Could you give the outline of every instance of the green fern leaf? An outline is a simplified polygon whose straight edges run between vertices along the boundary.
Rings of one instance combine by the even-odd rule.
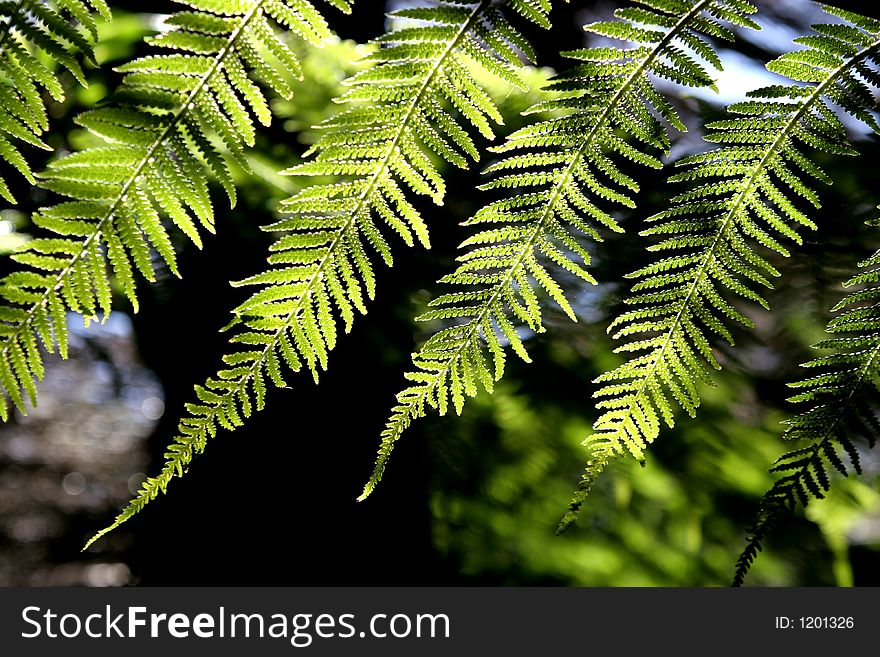
[[[663,75],[684,86],[709,86],[714,83],[702,64],[683,51],[682,44],[711,53],[706,35],[733,36],[711,17],[723,11],[727,19],[740,26],[757,27],[747,16],[755,10],[749,3],[703,0],[690,2],[653,1],[615,12],[620,20],[586,25],[589,32],[632,42],[629,48],[593,48],[566,53],[579,64],[557,77],[551,88],[563,93],[556,99],[537,105],[531,112],[550,111],[558,115],[529,125],[512,134],[505,144],[493,150],[505,156],[486,170],[495,176],[483,189],[511,189],[511,194],[482,208],[468,223],[479,231],[463,242],[457,270],[440,281],[454,286],[454,290],[433,300],[421,320],[452,320],[451,324],[433,334],[413,357],[414,370],[405,376],[412,384],[400,392],[384,430],[376,466],[359,499],[367,497],[380,480],[393,447],[408,426],[431,406],[444,415],[450,407],[460,414],[467,397],[475,397],[480,386],[491,393],[504,371],[507,346],[528,363],[529,357],[516,325],[523,325],[536,332],[544,331],[537,288],[549,297],[575,322],[577,317],[552,269],[563,270],[589,284],[597,282],[588,271],[590,256],[583,245],[584,237],[601,242],[600,230],[622,231],[610,212],[614,205],[632,207],[639,184],[621,171],[620,162],[629,160],[654,169],[662,167],[656,150],[667,152],[671,141],[658,115],[680,130],[685,129],[670,103],[651,85],[650,75]]]
[[[52,2],[37,0],[8,0],[0,3],[3,22],[0,26],[0,157],[32,184],[36,182],[31,168],[21,149],[21,143],[45,150],[51,150],[39,137],[48,127],[48,118],[42,94],[43,90],[60,103],[64,98],[64,90],[47,60],[54,61],[71,73],[82,86],[88,86],[76,55],[81,54],[87,61],[93,61],[92,44],[98,35],[94,12],[110,21],[110,11],[102,0],[68,0]],[[6,180],[0,174],[0,196],[14,204],[15,198]]]
[[[856,154],[847,139],[846,129],[832,109],[833,104],[880,132],[872,114],[875,103],[864,67],[880,63],[880,22],[825,6],[826,11],[847,20],[847,24],[815,25],[815,35],[797,41],[806,48],[783,55],[766,67],[799,83],[775,85],[750,92],[748,100],[728,107],[735,118],[714,123],[706,139],[722,146],[679,161],[680,171],[670,181],[691,181],[692,187],[674,198],[672,207],[649,219],[655,225],[641,234],[662,238],[648,250],[663,253],[665,257],[628,275],[636,280],[627,303],[632,308],[613,320],[608,332],[625,341],[616,351],[633,354],[626,363],[596,379],[602,386],[595,395],[603,413],[593,426],[596,432],[585,441],[592,462],[605,462],[627,452],[642,460],[645,448],[660,434],[662,422],[672,427],[675,405],[694,417],[700,402],[699,383],[711,384],[710,369],[721,369],[710,347],[716,336],[733,344],[729,323],[751,326],[752,322],[725,297],[729,296],[767,306],[759,289],[772,287],[769,278],[779,274],[759,252],[760,247],[788,255],[783,239],[800,244],[800,228],[816,228],[801,206],[820,204],[809,178],[827,182],[827,176],[808,157],[811,149],[836,154]],[[598,473],[590,467],[560,529],[571,523]]]
[[[247,169],[241,144],[252,145],[255,131],[252,115],[265,124],[269,119],[265,98],[248,74],[282,95],[291,94],[278,70],[296,60],[276,34],[269,20],[297,32],[319,46],[330,36],[329,28],[313,6],[304,0],[187,0],[184,4],[197,10],[181,12],[167,20],[172,29],[149,39],[153,45],[170,49],[171,53],[144,56],[118,68],[127,75],[109,104],[78,116],[77,122],[102,139],[104,143],[53,161],[41,178],[42,187],[71,199],[35,213],[35,225],[59,237],[32,240],[11,258],[27,268],[0,281],[0,296],[4,301],[0,331],[0,369],[4,370],[0,416],[5,422],[9,413],[7,398],[24,414],[21,389],[32,391],[43,367],[40,350],[25,350],[38,336],[49,353],[57,348],[63,357],[64,308],[85,316],[87,323],[112,311],[108,280],[111,272],[137,311],[135,272],[149,281],[155,280],[153,257],[179,276],[175,255],[163,215],[201,248],[200,230],[214,231],[214,216],[208,193],[208,171],[215,175],[235,203],[235,189],[227,163],[214,143],[220,141],[235,162]],[[23,349],[28,357],[16,367],[13,360]],[[29,272],[42,274],[37,278],[20,275]]]
[[[844,283],[844,287],[860,286],[859,290],[849,294],[832,309],[838,313],[828,324],[825,330],[832,336],[812,346],[827,353],[804,364],[812,373],[790,386],[799,392],[788,401],[808,405],[807,409],[786,422],[785,439],[807,441],[806,446],[792,450],[778,459],[771,470],[782,475],[762,497],[757,515],[748,533],[747,544],[737,562],[734,578],[735,587],[742,584],[766,537],[779,522],[792,513],[799,502],[805,506],[814,498],[823,498],[830,487],[830,474],[833,469],[845,476],[851,471],[861,474],[860,460],[854,437],[863,437],[870,448],[880,439],[877,399],[880,370],[880,250],[859,265],[862,271]]]
[[[325,133],[315,145],[316,157],[286,171],[289,175],[338,178],[333,182],[309,186],[281,204],[285,216],[266,230],[278,234],[268,259],[271,269],[234,284],[258,289],[234,311],[236,331],[230,341],[238,350],[223,357],[225,368],[195,391],[199,402],[187,405],[188,416],[178,424],[178,434],[166,453],[166,464],[160,474],[147,480],[134,500],[109,527],[93,537],[92,542],[134,515],[166,488],[170,480],[184,472],[193,457],[221,427],[233,431],[254,411],[263,409],[267,385],[286,387],[283,371],[309,370],[316,381],[337,341],[339,324],[348,332],[357,313],[365,313],[376,286],[371,250],[390,266],[393,254],[385,233],[394,232],[408,245],[429,245],[427,226],[407,195],[414,193],[442,202],[446,187],[432,155],[462,167],[479,156],[468,126],[492,138],[492,122],[501,122],[501,115],[486,91],[476,83],[467,66],[475,64],[490,74],[521,86],[519,50],[529,52],[524,41],[502,11],[503,4],[539,24],[546,25],[549,0],[456,2],[441,0],[426,6],[403,9],[392,14],[395,29],[375,41],[379,48],[365,59],[373,64],[347,81],[348,91],[337,100],[348,107],[321,125]]]

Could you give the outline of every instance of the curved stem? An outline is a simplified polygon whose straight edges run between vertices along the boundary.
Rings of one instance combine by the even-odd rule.
[[[278,346],[279,342],[296,320],[322,276],[334,250],[344,237],[368,202],[383,176],[387,175],[388,165],[418,108],[421,101],[428,92],[447,58],[452,54],[486,9],[493,5],[493,0],[482,0],[476,7],[447,46],[439,56],[411,101],[408,108],[385,154],[377,166],[368,186],[360,196],[346,223],[341,227],[302,293],[298,303],[289,313],[283,326],[277,330],[271,340],[244,373],[239,376],[226,392],[218,396],[210,411],[196,418],[198,438],[180,436],[175,441],[177,448],[173,456],[169,457],[161,473],[147,482],[141,492],[117,518],[113,524],[93,536],[83,549],[129,518],[157,494],[157,485],[162,489],[173,476],[181,471],[182,465],[189,462],[195,449],[203,443],[218,414],[239,395],[246,394],[249,382],[259,375],[269,354]]]
[[[498,300],[506,287],[512,283],[537,240],[543,232],[546,224],[552,216],[558,200],[571,179],[584,154],[609,120],[614,110],[635,82],[644,72],[650,64],[682,29],[712,0],[700,0],[688,13],[684,15],[643,59],[639,65],[627,78],[608,103],[572,157],[571,161],[554,185],[553,192],[544,210],[503,279],[497,283],[491,297],[485,302],[479,314],[468,322],[470,328],[459,346],[447,360],[447,366],[441,370],[437,370],[433,381],[424,388],[425,392],[423,398],[433,391],[439,381],[477,336],[492,307]],[[415,400],[408,405],[415,406]]]
[[[292,325],[308,301],[310,295],[323,275],[324,269],[332,257],[334,250],[350,229],[372,195],[381,179],[387,172],[387,167],[397,148],[398,143],[408,129],[409,123],[421,100],[432,84],[443,63],[454,50],[479,16],[492,1],[483,0],[472,13],[432,68],[411,103],[384,156],[377,166],[368,186],[360,196],[356,205],[345,224],[337,230],[337,234],[327,248],[327,252],[320,261],[315,272],[308,281],[297,304],[288,315],[283,327],[277,330],[271,342],[265,347],[260,358],[256,359],[251,367],[239,379],[236,386],[220,397],[227,402],[246,389],[247,384],[261,370],[266,358],[276,347],[280,339]],[[222,406],[219,401],[213,413],[204,417],[206,422],[214,417]]]
[[[174,131],[180,122],[193,107],[196,99],[224,63],[226,57],[234,47],[244,30],[250,22],[261,10],[266,0],[258,0],[230,35],[226,43],[216,56],[210,67],[181,104],[163,131],[156,137],[123,185],[104,215],[97,223],[93,232],[82,242],[79,252],[71,257],[66,267],[57,274],[55,285],[46,289],[39,299],[33,303],[25,318],[14,332],[4,338],[5,345],[0,353],[0,360],[5,361],[8,357],[10,346],[29,331],[39,309],[47,304],[51,296],[63,286],[65,278],[82,258],[86,255],[93,244],[100,239],[104,226],[113,219],[118,208],[126,199],[132,188],[137,184],[145,169],[168,138]]]
[[[644,394],[666,352],[670,347],[683,317],[714,259],[716,251],[725,238],[736,217],[756,187],[768,164],[812,105],[821,98],[828,87],[836,82],[837,78],[880,46],[880,39],[861,50],[829,74],[802,103],[771,144],[767,148],[761,158],[743,180],[741,189],[735,197],[719,228],[716,237],[708,248],[697,270],[686,294],[667,332],[662,345],[655,350],[655,355],[637,390],[632,395],[632,399],[626,409],[625,417],[631,416],[635,408],[637,400]]]

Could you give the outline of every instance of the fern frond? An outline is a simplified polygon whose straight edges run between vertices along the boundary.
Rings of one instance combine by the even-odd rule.
[[[224,366],[216,377],[195,388],[197,403],[187,404],[187,415],[180,423],[161,474],[147,480],[136,497],[111,526],[93,538],[92,542],[138,512],[161,492],[175,475],[182,475],[195,454],[201,452],[220,427],[233,431],[255,410],[263,409],[268,386],[285,387],[284,370],[308,369],[316,380],[336,342],[340,324],[348,332],[357,313],[366,313],[366,302],[376,294],[371,249],[389,266],[393,257],[385,233],[394,231],[407,243],[429,245],[427,227],[409,197],[411,192],[441,203],[445,190],[443,178],[432,156],[463,168],[479,154],[468,127],[492,138],[491,122],[500,123],[502,117],[487,92],[477,84],[469,68],[475,65],[498,78],[521,87],[519,51],[529,55],[531,48],[502,12],[504,5],[542,26],[548,26],[549,0],[525,0],[464,2],[441,0],[428,5],[394,11],[394,30],[374,40],[378,47],[367,59],[372,65],[347,80],[348,91],[338,100],[348,107],[321,125],[325,133],[314,146],[316,157],[286,171],[293,175],[337,178],[334,182],[312,185],[282,203],[283,218],[266,229],[279,235],[271,248],[269,270],[233,284],[258,288],[235,312],[237,329],[230,341],[236,351],[223,357]]]
[[[463,242],[457,270],[440,280],[453,290],[433,300],[421,320],[444,320],[448,325],[430,337],[413,356],[413,370],[405,376],[412,384],[400,392],[384,431],[375,468],[359,500],[368,496],[380,480],[393,447],[414,419],[424,416],[428,405],[444,415],[451,408],[460,414],[467,398],[477,395],[480,386],[490,393],[504,372],[507,346],[528,363],[529,357],[516,328],[521,324],[536,332],[544,331],[537,289],[548,295],[574,322],[577,318],[554,271],[567,272],[589,284],[597,282],[588,271],[591,257],[583,245],[585,239],[602,240],[600,230],[622,231],[610,212],[617,206],[636,207],[632,197],[639,184],[620,169],[624,160],[660,169],[659,151],[667,153],[671,143],[663,121],[682,131],[686,129],[668,100],[653,86],[650,76],[662,76],[684,86],[710,86],[714,83],[702,63],[685,53],[685,46],[706,54],[714,52],[705,37],[733,38],[731,31],[716,19],[742,26],[758,27],[748,16],[756,10],[747,2],[721,0],[679,1],[652,0],[640,6],[616,10],[617,20],[586,25],[587,32],[627,41],[628,48],[597,47],[565,53],[579,64],[556,78],[550,89],[562,92],[558,98],[536,105],[531,112],[552,111],[555,118],[537,121],[513,133],[502,146],[491,150],[505,155],[486,170],[495,176],[483,189],[511,190],[505,197],[485,206],[466,223],[478,231]],[[709,56],[706,60],[720,69],[718,59]]]
[[[167,19],[171,29],[150,39],[151,43],[171,52],[141,57],[117,69],[127,74],[108,105],[82,114],[76,120],[104,142],[53,162],[42,176],[41,186],[71,199],[37,211],[33,220],[36,226],[55,236],[32,239],[11,258],[26,268],[0,280],[0,383],[5,394],[0,405],[0,418],[8,419],[7,399],[25,413],[23,390],[36,405],[36,381],[43,376],[43,358],[38,343],[67,357],[65,313],[68,308],[90,320],[111,311],[110,272],[137,311],[136,274],[153,282],[155,262],[179,276],[172,240],[160,217],[165,216],[201,248],[200,228],[214,232],[214,215],[208,192],[209,171],[220,181],[234,204],[235,189],[229,166],[214,143],[219,140],[234,161],[247,170],[242,145],[254,144],[254,117],[264,125],[271,120],[267,100],[250,76],[285,97],[291,93],[279,70],[297,70],[297,59],[275,33],[271,20],[319,46],[331,33],[318,11],[305,0],[185,0],[195,11],[182,11]]]
[[[64,101],[64,89],[47,60],[53,61],[68,71],[84,88],[88,85],[76,55],[81,54],[87,61],[93,61],[92,45],[97,36],[95,13],[110,21],[110,10],[103,0],[69,0],[50,2],[39,0],[3,1],[0,29],[0,157],[32,184],[36,183],[32,169],[19,147],[24,144],[45,150],[52,150],[39,138],[48,128],[48,118],[43,96],[43,90],[57,102]],[[12,203],[16,202],[9,185],[0,174],[0,196]]]
[[[760,290],[779,274],[759,251],[760,247],[788,256],[783,240],[801,243],[800,228],[816,226],[799,205],[820,205],[811,179],[830,183],[828,177],[809,157],[815,149],[833,154],[855,154],[833,104],[880,132],[874,120],[873,69],[880,61],[880,22],[828,6],[824,10],[843,19],[846,23],[813,25],[815,34],[794,40],[806,48],[786,54],[768,64],[767,69],[796,81],[751,91],[747,100],[728,107],[735,118],[715,122],[707,139],[722,146],[679,161],[681,171],[669,181],[691,181],[691,188],[672,199],[672,207],[648,219],[655,225],[642,233],[663,240],[648,248],[665,256],[628,276],[636,280],[626,304],[632,307],[614,320],[608,331],[625,342],[615,350],[634,355],[624,364],[598,377],[597,406],[603,413],[593,426],[596,432],[585,441],[592,454],[630,454],[642,460],[645,447],[659,436],[662,422],[672,427],[676,405],[695,416],[700,400],[698,385],[711,382],[710,369],[721,369],[712,351],[712,341],[719,337],[732,345],[731,323],[752,326],[752,322],[727,297],[768,306]],[[584,502],[587,489],[581,488],[572,503],[573,512]]]
[[[860,264],[861,272],[844,283],[844,287],[860,286],[859,290],[849,294],[832,309],[839,314],[827,324],[826,331],[833,336],[812,346],[827,353],[802,365],[811,370],[809,376],[789,385],[800,391],[788,401],[808,405],[808,409],[788,420],[784,439],[807,441],[807,445],[790,451],[778,459],[770,471],[783,474],[763,496],[754,522],[748,532],[747,544],[737,562],[733,585],[741,586],[768,533],[783,519],[792,513],[799,502],[805,506],[814,498],[822,499],[830,486],[830,477],[833,469],[845,476],[851,471],[861,475],[860,455],[852,438],[863,437],[872,448],[880,437],[877,397],[880,369],[880,250]]]

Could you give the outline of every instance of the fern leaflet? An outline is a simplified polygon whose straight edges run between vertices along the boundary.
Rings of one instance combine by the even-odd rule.
[[[393,262],[390,247],[379,227],[384,224],[411,246],[417,240],[428,247],[428,229],[407,196],[407,190],[441,203],[446,187],[431,154],[461,168],[478,158],[478,148],[465,127],[469,125],[491,139],[491,121],[501,122],[501,116],[487,92],[477,84],[467,68],[474,64],[510,83],[522,87],[517,71],[521,65],[519,51],[531,56],[531,48],[500,10],[504,3],[531,21],[548,28],[549,0],[527,0],[460,2],[441,0],[430,5],[399,10],[393,14],[397,27],[374,41],[380,47],[366,58],[373,65],[346,81],[350,89],[339,100],[349,107],[321,124],[326,132],[315,145],[316,157],[287,171],[290,175],[342,177],[339,181],[310,186],[282,203],[283,218],[266,229],[280,235],[271,248],[268,270],[234,284],[259,288],[233,312],[238,330],[229,341],[239,350],[225,356],[218,376],[195,388],[198,402],[187,405],[188,416],[181,420],[162,472],[144,483],[137,496],[110,527],[93,536],[90,543],[134,515],[161,492],[175,475],[180,475],[220,427],[233,431],[255,409],[263,409],[268,384],[284,388],[283,365],[295,372],[307,367],[316,380],[335,344],[340,322],[348,332],[357,312],[366,313],[366,299],[375,295],[375,279],[368,248],[376,252],[388,266]]]
[[[880,250],[859,265],[863,270],[845,283],[843,287],[860,286],[859,290],[849,294],[832,309],[839,314],[828,323],[826,331],[833,336],[816,344],[814,348],[824,350],[827,354],[807,362],[802,366],[819,372],[789,385],[802,391],[788,401],[809,404],[809,408],[788,421],[784,435],[785,439],[809,441],[807,445],[790,451],[778,459],[771,471],[783,475],[762,498],[756,518],[748,533],[747,544],[737,562],[733,585],[741,586],[765,538],[781,519],[791,514],[799,500],[805,507],[813,497],[821,499],[830,487],[829,471],[833,468],[846,476],[848,472],[847,461],[852,470],[861,475],[859,454],[851,436],[863,436],[872,448],[880,435],[876,399],[880,369]]]
[[[672,427],[674,404],[693,416],[700,402],[698,384],[711,382],[709,367],[720,369],[709,340],[715,335],[733,344],[727,321],[752,326],[752,321],[725,299],[724,293],[768,307],[758,288],[772,286],[768,278],[780,274],[753,248],[757,245],[788,256],[780,237],[800,244],[799,227],[816,228],[808,216],[797,207],[796,197],[818,208],[819,198],[805,178],[831,183],[828,177],[804,152],[812,148],[835,154],[856,154],[848,142],[846,129],[831,107],[830,102],[880,132],[871,112],[875,103],[870,87],[879,81],[875,68],[880,58],[880,22],[825,5],[825,11],[847,22],[812,26],[816,33],[794,40],[805,49],[783,55],[769,64],[768,69],[798,82],[770,86],[749,93],[749,100],[728,107],[736,117],[711,124],[712,134],[705,139],[723,146],[679,161],[683,171],[671,177],[671,181],[693,181],[693,187],[672,199],[673,206],[648,220],[656,224],[641,234],[663,238],[648,250],[673,253],[629,275],[637,280],[626,303],[633,307],[616,318],[609,328],[616,339],[628,339],[615,351],[636,354],[622,365],[598,378],[597,407],[604,411],[594,426],[596,432],[585,441],[591,459],[569,510],[560,524],[560,531],[573,521],[593,482],[611,458],[627,452],[642,460],[646,446],[659,436],[661,421]]]
[[[187,0],[184,4],[196,10],[176,13],[167,20],[172,29],[149,39],[154,45],[169,49],[171,53],[144,56],[118,68],[127,75],[108,105],[82,114],[76,120],[104,142],[51,163],[41,180],[42,187],[72,199],[36,212],[33,223],[56,236],[30,240],[12,259],[27,267],[0,280],[0,369],[0,381],[5,395],[0,405],[0,418],[8,419],[7,396],[21,412],[26,412],[23,390],[36,405],[36,381],[43,376],[44,366],[38,340],[51,352],[56,348],[63,358],[67,356],[66,309],[91,319],[111,311],[110,269],[125,296],[137,310],[135,274],[154,282],[154,256],[179,277],[174,250],[159,213],[164,214],[198,246],[202,245],[198,226],[214,232],[214,216],[208,192],[208,171],[212,172],[235,203],[235,190],[229,166],[211,140],[219,140],[234,161],[247,170],[241,144],[253,145],[255,130],[252,116],[267,125],[271,117],[266,97],[247,73],[285,97],[291,92],[279,69],[297,70],[297,59],[275,33],[270,19],[319,46],[331,33],[318,11],[305,0]],[[331,0],[332,5],[348,10],[347,0]]]
[[[547,264],[567,271],[589,284],[597,282],[586,270],[591,258],[581,242],[584,235],[601,242],[598,228],[623,231],[602,203],[636,207],[631,195],[638,191],[638,183],[619,169],[619,160],[629,160],[655,169],[663,166],[650,150],[667,152],[671,142],[660,118],[680,130],[686,130],[672,106],[651,82],[651,74],[688,86],[711,86],[714,82],[702,65],[682,48],[689,47],[718,69],[721,65],[705,37],[732,39],[734,34],[717,19],[742,26],[759,27],[748,17],[756,8],[739,0],[704,0],[692,2],[645,0],[643,6],[616,10],[617,20],[584,26],[588,32],[631,42],[629,49],[600,47],[565,53],[580,64],[556,78],[550,89],[563,92],[559,98],[536,105],[531,112],[550,110],[562,115],[528,125],[511,135],[505,144],[491,150],[508,155],[485,170],[498,175],[481,188],[511,190],[511,194],[482,208],[467,224],[480,230],[461,244],[468,248],[455,272],[440,280],[455,289],[431,301],[432,308],[418,320],[452,320],[454,324],[438,331],[413,356],[414,369],[405,377],[414,384],[401,391],[384,430],[376,466],[359,499],[367,497],[380,480],[394,444],[415,418],[424,416],[427,405],[444,414],[452,407],[460,414],[467,397],[476,395],[480,385],[490,393],[505,369],[505,344],[528,363],[529,357],[515,326],[520,322],[535,332],[544,331],[536,287],[543,290],[575,322],[575,313]]]
[[[82,86],[87,87],[87,83],[81,67],[75,56],[79,52],[89,61],[93,60],[92,43],[97,37],[97,26],[93,13],[97,11],[105,20],[110,20],[110,10],[103,0],[66,0],[58,2],[47,2],[39,0],[0,1],[4,22],[0,27],[0,157],[14,168],[32,184],[36,183],[32,170],[16,142],[47,150],[52,150],[39,138],[48,128],[48,117],[40,89],[44,90],[56,101],[63,101],[64,88],[41,54],[45,54],[70,72]],[[15,204],[15,198],[5,180],[0,175],[0,196]]]

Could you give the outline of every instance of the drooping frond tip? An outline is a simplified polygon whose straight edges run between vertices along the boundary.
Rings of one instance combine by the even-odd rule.
[[[675,405],[695,416],[700,400],[699,385],[711,384],[710,369],[721,368],[713,353],[713,342],[719,338],[733,344],[729,323],[753,324],[727,297],[768,307],[760,289],[772,287],[769,279],[779,274],[760,251],[761,247],[788,256],[783,240],[800,243],[799,229],[816,227],[802,206],[820,204],[811,179],[829,183],[828,175],[810,158],[814,150],[837,154],[855,154],[834,105],[880,132],[872,114],[875,102],[871,87],[877,83],[875,68],[880,60],[880,22],[834,8],[825,9],[847,23],[814,25],[813,34],[794,40],[805,48],[783,55],[766,66],[770,70],[796,82],[770,86],[748,93],[749,100],[729,106],[732,117],[711,124],[707,140],[722,146],[681,160],[671,182],[690,182],[690,188],[673,198],[671,207],[648,219],[654,225],[641,234],[660,239],[648,249],[664,257],[628,275],[636,281],[626,302],[629,308],[608,327],[615,339],[626,339],[615,351],[632,354],[626,363],[598,377],[597,407],[604,412],[593,427],[598,434],[589,441],[603,440],[616,454],[631,454],[639,458],[660,433],[662,423],[673,426]],[[584,501],[580,494],[574,507]]]
[[[431,310],[417,319],[443,322],[447,325],[428,339],[413,356],[413,369],[405,376],[411,384],[397,395],[397,403],[384,429],[375,469],[359,500],[369,495],[381,478],[394,445],[413,420],[424,415],[428,405],[443,415],[451,408],[460,414],[466,400],[483,388],[490,393],[504,372],[507,347],[528,363],[529,358],[518,327],[543,332],[541,296],[546,295],[574,321],[577,317],[560,280],[567,275],[589,285],[597,282],[587,270],[591,260],[585,241],[602,241],[601,230],[622,231],[611,212],[617,207],[634,208],[638,182],[622,170],[627,161],[658,170],[662,165],[657,155],[668,152],[670,140],[666,125],[686,130],[671,103],[654,85],[651,76],[660,76],[683,86],[704,87],[714,84],[706,65],[721,67],[708,38],[733,39],[733,32],[723,23],[759,28],[748,16],[756,10],[749,2],[704,0],[687,2],[649,1],[615,11],[617,19],[584,26],[592,34],[624,41],[627,47],[595,47],[564,53],[578,63],[549,85],[556,97],[533,107],[529,113],[553,112],[553,118],[540,119],[510,135],[505,144],[493,150],[503,156],[485,171],[494,177],[481,188],[507,192],[502,199],[488,204],[466,223],[477,231],[462,243],[457,271],[440,280],[452,289],[430,302]]]
[[[65,96],[63,85],[52,69],[52,61],[64,68],[84,87],[88,84],[77,55],[93,63],[92,47],[97,35],[96,13],[106,20],[110,20],[110,10],[103,0],[67,0],[63,2],[48,2],[44,0],[19,0],[15,2],[5,2],[0,17],[0,157],[32,184],[36,183],[31,166],[20,149],[22,144],[46,150],[52,150],[40,137],[50,125],[43,97],[44,91],[56,101],[61,102]],[[8,183],[0,173],[0,196],[11,203],[16,202]]]
[[[586,445],[589,452],[589,456],[576,491],[570,504],[569,509],[562,517],[556,529],[556,534],[560,535],[572,524],[576,521],[581,507],[588,497],[598,477],[603,473],[609,462],[614,456],[614,452],[607,443],[600,439]]]
[[[782,475],[760,500],[758,513],[748,532],[747,544],[737,562],[734,578],[735,587],[742,584],[765,539],[779,522],[793,513],[798,503],[805,506],[813,499],[823,499],[830,487],[833,470],[845,476],[851,471],[862,474],[857,439],[862,438],[872,448],[880,437],[877,396],[880,371],[880,250],[873,255],[859,264],[861,271],[845,283],[845,287],[858,287],[832,309],[838,314],[827,323],[826,332],[832,336],[812,346],[827,353],[804,364],[810,371],[809,375],[790,386],[800,392],[788,400],[808,407],[787,422],[784,438],[808,444],[788,452],[777,460],[770,471]]]
[[[227,157],[247,170],[243,147],[255,143],[255,119],[265,125],[272,119],[267,99],[255,81],[285,97],[292,95],[284,73],[299,74],[298,60],[274,29],[273,22],[320,46],[331,34],[319,12],[306,0],[239,0],[231,2],[197,0],[183,3],[197,11],[182,11],[166,19],[168,29],[148,40],[165,52],[141,57],[118,68],[126,77],[104,107],[82,113],[76,121],[101,139],[101,144],[53,161],[39,183],[46,189],[70,199],[36,212],[33,223],[46,234],[27,243],[12,259],[25,268],[0,280],[0,385],[0,418],[8,419],[8,402],[25,413],[24,391],[35,406],[37,381],[43,377],[43,357],[39,345],[67,356],[66,311],[73,311],[91,319],[111,312],[111,277],[137,310],[136,275],[153,282],[157,265],[179,274],[169,231],[163,223],[164,216],[197,245],[202,246],[200,229],[214,231],[214,214],[208,191],[208,176],[214,175],[234,203],[235,189]],[[346,9],[349,4],[335,0],[333,4]]]
[[[408,246],[418,241],[428,247],[428,229],[410,197],[415,193],[441,203],[446,189],[439,160],[462,168],[480,156],[473,129],[491,139],[493,122],[501,123],[501,114],[472,68],[516,86],[525,86],[519,75],[523,56],[531,56],[531,47],[506,16],[508,8],[546,27],[550,0],[524,0],[464,2],[442,0],[426,6],[402,9],[391,14],[393,30],[373,41],[378,46],[366,59],[370,65],[346,81],[347,91],[338,99],[346,108],[320,125],[323,134],[312,150],[315,157],[286,171],[292,176],[331,177],[332,181],[312,185],[282,203],[283,218],[266,229],[276,234],[267,270],[234,284],[257,289],[237,308],[232,352],[225,355],[220,373],[196,388],[197,402],[188,404],[160,475],[147,480],[138,495],[106,532],[129,519],[160,493],[174,476],[182,475],[191,460],[221,428],[234,430],[255,410],[264,408],[268,386],[286,387],[285,370],[308,369],[315,378],[325,369],[339,329],[349,330],[357,313],[365,313],[367,301],[375,295],[374,253],[390,266],[393,255],[387,233],[396,233]]]

